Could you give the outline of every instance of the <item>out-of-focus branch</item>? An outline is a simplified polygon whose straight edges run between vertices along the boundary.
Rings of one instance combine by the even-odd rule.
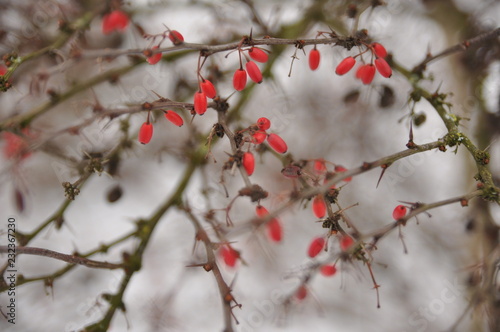
[[[110,269],[114,269],[123,268],[123,264],[117,264],[97,261],[89,259],[75,255],[69,255],[61,253],[47,249],[34,247],[29,247],[17,246],[13,252],[16,255],[20,254],[24,254],[42,256],[48,257],[74,264],[82,265],[88,267],[93,268]],[[11,253],[11,249],[7,246],[0,246],[0,253]]]

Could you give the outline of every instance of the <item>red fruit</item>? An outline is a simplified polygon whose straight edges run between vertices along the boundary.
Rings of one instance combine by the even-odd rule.
[[[275,242],[281,242],[283,233],[281,225],[278,219],[274,218],[266,224],[268,235],[270,239],[271,240]]]
[[[385,58],[387,55],[387,51],[386,51],[385,47],[378,43],[372,43],[373,50],[376,56],[380,58]]]
[[[102,22],[102,30],[103,34],[109,34],[116,30],[120,31],[124,31],[128,25],[129,21],[129,17],[123,12],[119,10],[116,10],[104,16]]]
[[[31,154],[29,145],[23,137],[13,133],[5,131],[2,134],[4,140],[6,141],[4,146],[3,153],[6,159],[16,158],[23,159],[29,157]],[[27,130],[23,130],[23,133],[29,136],[29,132]]]
[[[287,152],[287,146],[285,142],[281,137],[276,134],[272,133],[267,136],[267,141],[272,148],[277,152],[282,154]]]
[[[345,251],[349,249],[354,243],[354,242],[353,238],[347,235],[343,235],[340,240],[340,247],[342,251]]]
[[[334,169],[336,173],[337,172],[344,172],[348,170],[344,167],[340,165],[336,165]],[[349,182],[352,180],[352,177],[347,177],[349,178],[346,178],[342,181]]]
[[[145,144],[149,143],[152,137],[153,133],[153,127],[152,123],[148,122],[144,122],[139,130],[138,139],[141,144]]]
[[[267,209],[263,206],[259,205],[256,208],[256,215],[261,218],[262,218],[268,215],[269,213]]]
[[[248,61],[246,64],[246,70],[248,74],[252,81],[259,84],[262,82],[263,78],[262,74],[259,68],[256,63],[252,61]]]
[[[312,258],[313,258],[319,254],[323,249],[325,245],[325,239],[321,237],[316,237],[318,238],[314,238],[312,242],[310,244],[308,250],[308,256]]]
[[[395,220],[398,220],[404,217],[405,217],[407,210],[406,206],[402,205],[398,205],[393,211],[392,215]]]
[[[247,73],[244,69],[240,68],[235,71],[233,78],[233,86],[237,91],[241,91],[245,88],[247,80]]]
[[[168,110],[164,113],[167,120],[168,120],[175,125],[180,127],[183,125],[183,121],[182,117],[173,111],[172,110]]]
[[[216,97],[216,90],[214,86],[211,81],[203,79],[200,83],[200,87],[203,92],[207,97],[212,99]]]
[[[332,276],[337,273],[337,269],[335,265],[323,265],[320,269],[320,273],[324,276]]]
[[[314,163],[313,167],[314,171],[318,174],[322,174],[326,172],[327,170],[325,163],[326,162],[322,159],[318,159],[314,161]]]
[[[268,54],[264,51],[263,50],[258,48],[252,47],[248,52],[248,53],[252,59],[258,62],[264,63],[268,61]]]
[[[388,63],[387,63],[385,59],[381,58],[377,58],[374,62],[377,70],[382,76],[388,78],[392,76],[392,70]]]
[[[266,139],[267,135],[264,131],[256,131],[252,136],[252,143],[253,143],[257,145],[262,143]]]
[[[4,74],[7,72],[7,68],[5,66],[1,65],[0,66],[0,76],[6,75]]]
[[[207,99],[205,94],[201,91],[197,91],[194,96],[194,109],[195,111],[198,115],[202,115],[206,112],[207,108]]]
[[[319,67],[320,59],[320,51],[315,48],[311,50],[309,54],[309,65],[310,69],[314,71],[315,70]]]
[[[169,38],[174,45],[178,45],[184,42],[184,38],[182,34],[179,32],[175,30],[170,30],[168,36]]]
[[[162,56],[162,55],[161,51],[160,53],[157,53],[149,57],[147,57],[147,62],[152,65],[156,64],[157,63],[161,60]],[[158,49],[160,47],[156,46],[154,46],[153,45],[152,50]]]
[[[257,124],[260,130],[264,131],[270,128],[271,124],[270,120],[264,117],[262,117],[257,120]]]
[[[352,69],[356,62],[355,58],[354,58],[350,56],[342,60],[337,66],[335,71],[337,75],[343,75],[350,71]]]
[[[301,285],[297,290],[295,294],[295,297],[299,300],[303,300],[307,295],[307,288],[303,285]]]
[[[242,160],[242,164],[245,170],[249,176],[253,174],[255,167],[255,160],[254,155],[250,152],[245,152],[243,155]]]
[[[317,218],[322,218],[325,216],[327,207],[322,195],[320,194],[319,194],[314,197],[312,205],[312,209],[314,214]]]
[[[356,73],[356,77],[359,79],[366,85],[371,83],[374,77],[375,73],[375,66],[372,64],[368,64],[360,67],[359,68]]]
[[[220,254],[224,261],[226,265],[230,267],[234,267],[239,257],[239,252],[228,246],[222,246],[220,250]]]

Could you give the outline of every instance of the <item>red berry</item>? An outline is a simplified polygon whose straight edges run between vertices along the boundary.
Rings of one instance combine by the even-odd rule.
[[[315,48],[311,50],[309,54],[309,65],[310,69],[314,71],[315,70],[319,67],[320,59],[320,51]]]
[[[18,159],[16,158],[23,159],[29,157],[31,154],[30,148],[28,142],[23,137],[16,134],[10,132],[4,131],[2,134],[3,138],[6,142],[4,146],[3,153],[5,158],[9,159],[13,158]],[[22,132],[28,136],[30,136],[29,132],[26,129]]]
[[[123,12],[119,10],[116,10],[108,14],[103,17],[102,26],[102,30],[103,34],[109,34],[115,30],[121,31],[125,30],[128,25],[129,21],[129,17]]]
[[[247,80],[247,73],[244,69],[240,68],[235,71],[233,78],[233,86],[237,91],[241,91],[245,88]]]
[[[263,50],[258,48],[252,47],[248,52],[248,53],[252,59],[258,62],[264,63],[268,61],[268,54],[264,51]]]
[[[345,251],[349,249],[354,243],[354,242],[353,238],[348,235],[343,235],[340,240],[340,247],[342,251]]]
[[[5,66],[1,65],[0,66],[0,76],[6,75],[4,74],[7,72],[7,68]]]
[[[388,78],[392,76],[392,70],[388,63],[387,63],[385,59],[381,58],[377,58],[374,62],[377,70],[382,76]]]
[[[253,174],[255,167],[255,160],[254,155],[250,152],[245,152],[243,155],[242,160],[242,164],[245,170],[249,176]]]
[[[322,159],[318,159],[314,161],[314,163],[313,167],[314,171],[318,174],[322,174],[326,172],[327,170],[325,163],[326,162]]]
[[[323,265],[320,269],[320,273],[324,276],[332,276],[337,273],[337,269],[335,265]]]
[[[148,122],[144,122],[139,130],[138,139],[141,144],[145,144],[149,143],[152,137],[153,133],[153,127],[152,123]]]
[[[375,73],[375,66],[372,64],[367,64],[360,67],[359,68],[356,73],[356,77],[359,79],[366,85],[371,83],[374,77]]]
[[[257,145],[262,143],[266,139],[267,135],[265,131],[256,131],[252,136],[252,143]]]
[[[278,219],[274,218],[266,224],[268,235],[270,239],[271,240],[275,242],[280,242],[282,239],[283,232],[282,227]]]
[[[220,254],[222,257],[226,265],[230,267],[234,267],[239,257],[239,252],[228,246],[222,246],[220,250]]]
[[[325,216],[327,207],[322,195],[320,194],[319,194],[314,197],[312,205],[312,209],[314,214],[317,218],[322,218]]]
[[[405,217],[407,210],[406,206],[402,205],[398,205],[393,211],[392,215],[395,220],[398,220],[404,217]]]
[[[355,58],[354,58],[350,56],[342,60],[337,66],[335,71],[337,75],[343,75],[350,71],[352,69],[356,62]]]
[[[183,121],[182,117],[173,111],[172,110],[168,110],[164,113],[167,120],[168,120],[175,125],[180,127],[183,125]]]
[[[246,64],[246,70],[248,74],[252,81],[259,84],[262,82],[263,78],[262,74],[259,68],[256,63],[252,61],[248,61]]]
[[[161,51],[160,53],[157,53],[149,57],[147,57],[147,62],[152,65],[156,64],[157,63],[161,60],[162,56],[162,55]],[[160,47],[156,46],[154,46],[153,45],[152,50],[158,49]]]
[[[198,115],[202,115],[206,112],[207,108],[207,99],[205,94],[201,91],[197,91],[194,96],[194,109],[195,111]]]
[[[308,250],[308,256],[312,258],[316,257],[323,249],[325,245],[325,239],[321,237],[316,237],[318,238],[314,238],[312,242],[310,244]]]
[[[260,130],[264,131],[270,128],[271,124],[270,120],[269,119],[265,117],[262,117],[257,120],[257,124]]]
[[[346,168],[340,165],[336,165],[334,169],[336,173],[337,172],[346,172],[347,170]],[[346,178],[342,181],[349,182],[352,180],[352,177],[347,177],[349,178]]]
[[[282,154],[287,152],[287,146],[285,142],[281,137],[276,134],[272,133],[267,136],[267,141],[272,148],[277,152]]]
[[[269,213],[267,209],[263,206],[259,205],[256,208],[256,215],[261,218],[267,216]]]
[[[295,294],[295,297],[300,301],[307,297],[307,288],[303,285],[301,285],[297,290]]]
[[[381,58],[385,58],[387,56],[387,52],[385,48],[385,47],[378,43],[374,43],[371,45],[373,48],[373,50],[376,56]]]
[[[180,44],[184,42],[184,38],[182,34],[179,32],[175,30],[171,30],[168,35],[169,38],[174,45],[176,45]]]
[[[211,81],[204,79],[200,82],[200,87],[207,97],[212,99],[216,97],[216,90],[214,86]]]

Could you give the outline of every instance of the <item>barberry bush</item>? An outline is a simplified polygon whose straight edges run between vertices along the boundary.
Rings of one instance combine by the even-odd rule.
[[[5,331],[258,331],[288,330],[397,331],[496,331],[500,330],[499,133],[500,82],[499,5],[490,1],[308,1],[97,1],[45,0],[36,2],[11,0],[0,3],[0,101],[1,187],[0,258],[0,330]]]

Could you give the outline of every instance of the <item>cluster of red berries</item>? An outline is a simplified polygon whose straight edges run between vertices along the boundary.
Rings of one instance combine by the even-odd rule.
[[[140,126],[138,137],[138,141],[142,144],[147,144],[150,142],[153,135],[153,125],[150,121],[150,113],[148,113],[147,120]],[[175,112],[171,110],[164,110],[164,115],[166,119],[175,125],[181,127],[184,122],[181,116]]]
[[[392,76],[392,69],[384,58],[388,55],[385,47],[378,43],[374,43],[367,45],[367,50],[372,51],[372,60],[375,55],[375,60],[367,64],[364,64],[359,67],[356,72],[356,78],[360,79],[364,84],[370,84],[375,76],[376,70],[384,77],[388,78]],[[364,53],[363,52],[355,56],[350,56],[343,59],[337,66],[335,71],[337,75],[343,75],[347,73],[355,66],[356,62],[356,57]]]
[[[255,47],[251,47],[247,52],[251,59],[255,60],[253,61],[248,59],[245,54],[242,50],[238,50],[240,58],[240,67],[235,72],[233,76],[233,85],[234,89],[238,91],[242,91],[245,87],[247,83],[247,74],[251,80],[258,84],[262,83],[263,77],[261,71],[257,65],[254,61],[264,63],[268,61],[268,54],[263,50],[259,48]],[[245,57],[247,61],[244,70],[241,60],[241,56],[242,52]]]
[[[152,50],[153,51],[159,49],[161,45],[162,40],[159,44],[152,47],[151,50],[147,50],[144,52],[146,56],[146,60],[149,64],[153,65],[158,63],[161,59],[162,58],[162,54],[161,52],[150,55]],[[168,37],[171,42],[175,45],[183,44],[184,40],[184,39],[183,35],[179,32],[175,30],[168,30]]]
[[[279,242],[282,240],[283,234],[283,230],[280,221],[276,218],[272,218],[270,221],[265,224],[267,232],[267,234],[270,240],[274,242]],[[256,215],[261,218],[263,218],[269,215],[269,211],[264,207],[262,205],[258,205],[256,208]]]

